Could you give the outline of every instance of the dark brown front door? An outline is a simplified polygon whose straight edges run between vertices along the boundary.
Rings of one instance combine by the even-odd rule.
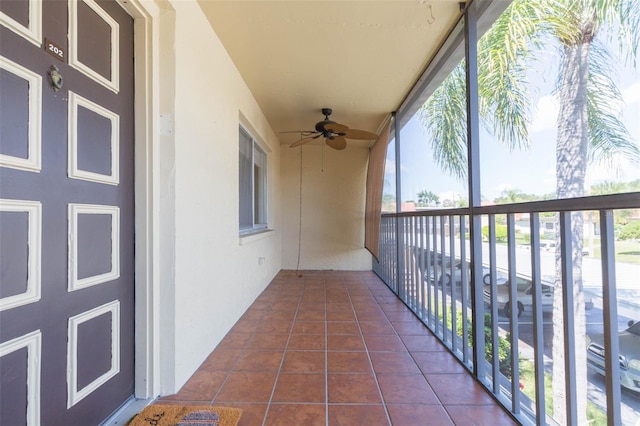
[[[133,80],[133,20],[115,1],[73,0],[1,0],[0,11],[0,423],[4,425],[98,425],[132,395],[134,383],[134,307]],[[61,83],[59,90],[54,90],[53,82]]]

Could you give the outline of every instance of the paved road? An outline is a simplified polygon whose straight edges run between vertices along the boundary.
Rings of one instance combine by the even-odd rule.
[[[620,315],[640,320],[640,265],[620,262],[616,262],[615,269],[618,309]],[[585,255],[582,266],[583,284],[585,296],[591,298],[596,307],[602,307],[602,275],[601,260]],[[515,253],[516,265],[516,271],[518,275],[531,277],[531,250],[521,247],[516,247]],[[540,255],[541,276],[546,279],[552,281],[555,276],[555,253],[543,251]],[[508,271],[508,247],[504,245],[496,245],[496,266],[499,271]],[[489,243],[482,243],[482,259],[483,265],[489,265]],[[455,240],[455,257],[460,259],[460,240]],[[470,261],[470,252],[469,241],[466,241],[466,260]],[[446,240],[445,254],[449,256],[450,250],[448,240]],[[437,247],[440,247],[439,237]]]
[[[638,291],[640,296],[640,265],[628,263],[617,262],[615,265],[616,271],[616,279],[617,289],[625,289]],[[582,269],[584,286],[586,287],[601,288],[602,277],[601,274],[601,260],[586,255],[583,259]],[[523,246],[518,246],[515,251],[516,257],[516,267],[518,274],[531,276],[531,251]],[[542,275],[555,276],[555,252],[542,251],[540,255],[541,271]],[[496,245],[496,253],[497,267],[506,270],[508,266],[508,249],[506,245]],[[482,258],[483,264],[487,265],[489,261],[489,243],[483,243],[482,248]],[[460,240],[455,240],[455,257],[460,259]],[[469,242],[467,239],[466,244],[466,259],[470,260],[470,249]],[[448,238],[445,242],[445,252],[448,256],[450,251]],[[439,236],[437,244],[438,252],[441,245]]]
[[[621,398],[621,413],[623,426],[640,426],[640,393],[632,392],[622,387]],[[526,311],[518,318],[519,352],[521,358],[534,359],[533,343],[533,320],[531,311]],[[588,394],[588,399],[595,404],[602,410],[606,412],[606,387],[603,377],[587,368]],[[545,367],[547,373],[551,373],[553,364],[552,357],[553,326],[552,321],[552,314],[543,314],[543,332]],[[596,307],[586,312],[586,333],[592,335],[603,333],[602,311],[600,308]],[[499,311],[498,325],[501,330],[501,334],[506,334],[509,329],[509,319]],[[456,285],[454,292],[457,309],[462,310],[460,285]],[[620,330],[627,328],[628,317],[618,316],[618,326]],[[448,298],[451,298],[451,288],[447,286],[445,290]],[[442,288],[437,290],[438,298],[442,301]]]
[[[628,319],[640,320],[640,265],[617,262],[615,266],[618,316],[618,330],[627,328]],[[588,257],[583,257],[583,282],[586,296],[594,303],[594,308],[586,312],[586,333],[590,335],[603,333],[601,260]],[[623,389],[621,403],[623,425],[637,426],[640,419],[640,394]],[[519,321],[519,335],[521,343],[520,352],[522,356],[531,359],[533,358],[533,332],[531,312],[524,312]],[[588,399],[606,411],[606,392],[603,377],[588,369]],[[551,314],[545,314],[543,327],[545,356],[547,366],[552,366],[552,339],[553,335],[552,318]],[[519,246],[516,250],[516,270],[519,275],[531,276],[531,251]],[[540,256],[541,272],[542,276],[549,276],[552,280],[555,275],[555,254],[551,252],[542,252]],[[505,272],[508,268],[508,247],[499,244],[496,248],[496,267]],[[489,258],[489,243],[483,243],[483,264],[487,265]],[[499,326],[506,331],[509,323],[506,317],[500,317]],[[460,248],[458,240],[455,249],[456,258],[460,258]],[[469,260],[469,246],[467,241],[466,256]],[[447,241],[445,253],[449,256],[449,245]]]
[[[621,410],[623,425],[636,426],[640,418],[640,394],[622,388]],[[519,348],[520,355],[526,358],[533,359],[533,329],[532,316],[530,312],[524,312],[518,322],[519,337],[520,341]],[[606,412],[606,386],[603,377],[587,368],[588,392],[588,399]],[[545,367],[551,374],[552,358],[552,340],[553,336],[552,315],[546,313],[543,318],[543,331],[545,363]],[[603,333],[602,312],[598,307],[586,312],[586,328],[589,335],[599,334]],[[618,324],[618,329],[626,329],[629,318],[619,315]],[[507,317],[500,317],[499,326],[506,332],[510,326]]]

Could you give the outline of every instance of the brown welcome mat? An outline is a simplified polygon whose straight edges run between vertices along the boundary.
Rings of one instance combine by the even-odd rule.
[[[208,426],[236,426],[241,416],[242,410],[230,407],[206,406],[164,405],[149,405],[129,421],[128,426],[189,426],[193,425]]]

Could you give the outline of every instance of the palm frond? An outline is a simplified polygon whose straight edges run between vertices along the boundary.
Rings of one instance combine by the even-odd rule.
[[[479,111],[483,126],[500,140],[511,148],[529,148],[528,124],[531,107],[527,90],[526,71],[526,62],[533,60],[531,47],[537,47],[539,40],[535,37],[538,25],[543,19],[538,12],[546,0],[532,0],[524,2],[514,2],[479,41],[478,49]],[[459,64],[434,92],[421,109],[422,123],[429,133],[435,162],[444,170],[460,178],[466,176],[466,109],[464,64]]]
[[[637,50],[640,45],[640,7],[637,1],[633,0],[627,0],[629,1],[624,1],[620,8],[619,17],[620,26],[618,39],[620,52],[626,53],[627,58],[634,67],[636,66],[637,54]]]
[[[452,72],[434,92],[420,110],[420,118],[424,128],[430,133],[428,140],[432,148],[434,161],[445,171],[458,178],[466,177],[467,155],[465,78],[464,62],[457,66]]]
[[[640,150],[620,118],[623,104],[622,95],[616,83],[615,60],[605,46],[595,39],[591,45],[589,69],[588,96],[589,160],[596,163],[605,164],[611,168],[618,169],[623,161],[630,162],[634,164],[640,163]]]
[[[601,25],[616,26],[616,31],[607,33],[610,42],[617,43],[619,53],[625,56],[623,58],[635,67],[637,58],[637,50],[640,43],[640,5],[637,0],[599,0],[595,2],[596,4],[596,18]]]
[[[534,67],[536,62],[545,60],[544,49],[548,47],[550,36],[566,45],[589,42],[594,45],[590,68],[588,92],[588,120],[590,144],[589,157],[592,162],[601,161],[613,165],[622,157],[638,163],[640,153],[620,118],[619,110],[620,92],[613,79],[614,74],[610,66],[615,63],[599,46],[595,37],[604,25],[616,29],[615,36],[619,38],[620,47],[635,64],[637,47],[640,43],[640,8],[637,0],[514,0],[478,42],[478,59],[479,113],[482,126],[500,141],[512,149],[529,147],[529,127],[531,116],[531,97],[528,91],[527,71]],[[460,64],[432,94],[420,111],[422,124],[429,134],[435,161],[444,171],[461,178],[466,175],[466,118],[464,64]],[[573,70],[560,70],[558,77],[565,71]]]
[[[541,48],[543,41],[540,30],[547,18],[547,1],[514,1],[479,41],[478,50],[478,75],[480,114],[483,126],[501,142],[507,144],[510,149],[528,149],[530,145],[528,129],[531,115],[531,105],[526,74],[528,69],[536,60],[533,54]]]

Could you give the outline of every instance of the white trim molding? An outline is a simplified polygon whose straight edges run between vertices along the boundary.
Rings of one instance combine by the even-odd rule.
[[[39,47],[42,47],[42,0],[28,0],[29,6],[29,22],[28,26],[25,26],[4,13],[0,11],[0,23],[7,28]]]
[[[0,166],[35,172],[40,172],[41,168],[41,133],[42,111],[42,77],[34,72],[0,55],[0,68],[1,68],[29,82],[28,99],[28,151],[27,158],[16,157],[4,154],[0,154]]]
[[[120,130],[119,115],[69,90],[68,115],[68,177],[72,178],[113,185],[119,185],[119,140]],[[110,174],[108,175],[83,170],[78,168],[78,111],[79,105],[109,120],[111,124],[111,132],[110,143],[111,159]]]
[[[116,300],[69,318],[68,325],[67,368],[67,407],[68,409],[83,399],[120,372],[120,302]],[[107,313],[111,313],[111,365],[109,370],[81,389],[77,389],[78,355],[78,331],[79,325],[92,319]]]
[[[158,122],[160,115],[160,30],[161,10],[156,2],[140,0],[116,0],[134,18],[135,94],[134,106],[135,122],[135,274],[136,280],[135,305],[135,397],[144,399],[156,397],[160,394],[162,373],[160,335],[160,240],[161,236],[160,217],[160,138]],[[162,8],[170,7],[168,3]]]
[[[108,14],[93,0],[68,0],[69,20],[69,64],[83,73],[87,76],[115,93],[119,93],[119,24]],[[103,76],[79,60],[78,55],[78,2],[84,2],[88,6],[101,18],[107,23],[111,29],[111,54],[110,61],[111,67],[110,71],[111,75],[110,79]]]
[[[28,249],[27,274],[28,272],[26,291],[23,293],[5,297],[0,299],[0,312],[9,309],[39,301],[41,297],[41,263],[42,241],[42,207],[40,202],[34,201],[4,199],[0,199],[0,211],[11,212],[23,212],[28,214]]]
[[[120,277],[120,211],[119,207],[115,206],[80,204],[69,203],[68,208],[68,241],[69,245],[68,256],[68,292],[74,291],[110,281],[114,280]],[[111,216],[111,270],[105,273],[83,278],[78,278],[78,216],[81,214],[105,214]]]
[[[36,330],[25,335],[0,344],[0,358],[11,353],[23,348],[27,348],[27,392],[26,425],[40,425],[40,419],[41,369],[41,361],[42,357],[41,350],[41,330]]]

